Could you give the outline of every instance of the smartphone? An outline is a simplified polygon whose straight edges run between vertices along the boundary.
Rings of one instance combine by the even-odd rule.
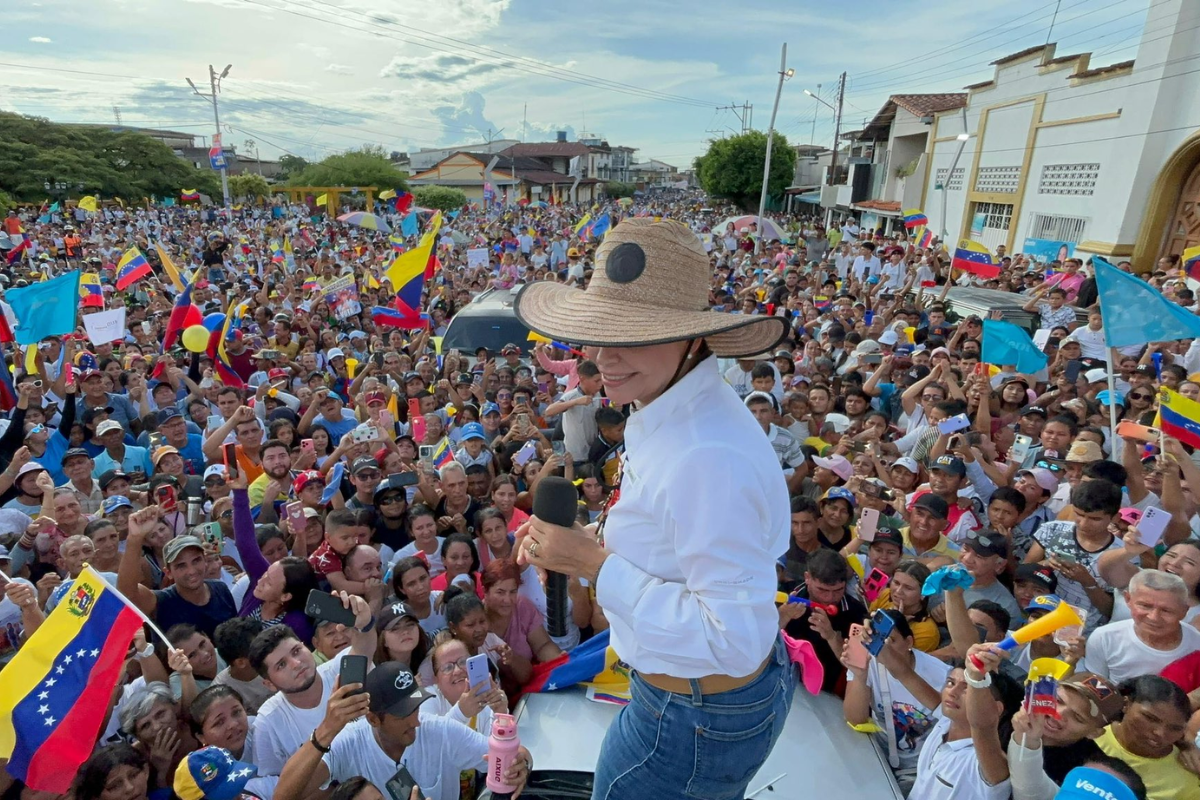
[[[389,409],[382,409],[379,414],[379,423],[384,429],[388,431],[388,438],[391,438],[394,430],[394,418]]]
[[[544,394],[548,392],[549,388],[549,384],[544,382],[538,382],[538,392]]]
[[[226,468],[227,480],[232,480],[236,478],[238,473],[237,444],[224,444],[223,449],[224,461]]]
[[[1156,443],[1159,441],[1161,433],[1159,429],[1149,426],[1141,425],[1131,420],[1124,420],[1118,424],[1116,431],[1117,435],[1125,439],[1134,439],[1139,441]]]
[[[309,453],[311,452],[315,453],[315,442],[311,439],[302,439],[300,443],[300,448],[302,453]]]
[[[168,484],[157,486],[154,493],[155,503],[164,513],[171,513],[177,510],[177,496],[175,487]]]
[[[1136,526],[1140,535],[1139,540],[1141,544],[1150,547],[1155,547],[1162,538],[1171,519],[1171,514],[1161,508],[1152,506],[1145,509],[1140,520]]]
[[[339,666],[339,672],[340,686],[346,686],[350,684],[364,684],[367,670],[367,656],[347,654],[343,656]],[[361,687],[355,694],[364,691]]]
[[[848,666],[860,669],[866,669],[869,664],[870,654],[862,641],[863,625],[855,623],[850,626],[847,642]]]
[[[218,522],[207,522],[195,527],[196,534],[206,542],[220,548],[223,544],[223,533]]]
[[[1078,359],[1075,359],[1068,362],[1066,366],[1064,375],[1067,381],[1073,384],[1077,382],[1078,378],[1083,366],[1082,361]]]
[[[867,443],[858,441],[851,441],[848,448],[853,452],[858,454],[865,453],[867,449]]]
[[[381,438],[378,430],[375,426],[367,425],[361,425],[354,429],[352,435],[352,442],[356,444],[379,440]]]
[[[165,444],[165,438],[163,434],[159,432],[154,432],[149,434],[148,438],[150,446],[151,454],[158,448]]]
[[[340,599],[330,593],[313,588],[306,599],[305,614],[316,620],[324,620],[343,625],[348,628],[353,627],[355,620],[355,614],[343,605]]]
[[[869,604],[873,602],[887,585],[891,581],[887,575],[877,568],[872,568],[871,572],[866,577],[863,584],[863,593]]]
[[[566,456],[566,449],[565,442],[561,440],[552,441],[552,450],[555,455],[562,456]]]
[[[964,429],[968,429],[971,425],[971,421],[967,415],[965,413],[956,415],[938,423],[938,427],[939,433],[948,435]]]
[[[532,441],[527,441],[513,456],[513,461],[517,466],[524,467],[536,454],[536,444]]]
[[[219,415],[210,415],[207,418],[206,429],[210,432],[217,430],[225,422],[224,418]]]
[[[523,428],[528,426],[530,422],[528,414],[522,413],[517,415],[517,422],[518,426]]]
[[[865,354],[860,359],[860,363],[870,365],[880,364],[882,360],[882,356],[879,354]]]
[[[874,541],[875,535],[878,529],[880,518],[880,514],[879,510],[870,508],[862,508],[857,526],[855,530],[857,538],[864,542],[870,543]]]
[[[887,639],[895,627],[895,623],[882,609],[877,611],[871,616],[872,634],[870,641],[866,643],[866,650],[873,656],[877,656],[882,651]]]
[[[474,373],[472,379],[473,384],[479,386],[477,385],[482,385],[483,377],[481,373]]]
[[[476,691],[480,685],[486,685],[490,678],[488,666],[488,657],[484,652],[467,658],[466,669],[470,687],[472,692]]]
[[[383,362],[384,356],[382,352],[377,352],[371,356],[371,360],[374,365],[379,369],[383,369]]]
[[[1077,558],[1071,553],[1063,551],[1050,550],[1049,555],[1064,563],[1071,564],[1077,563]]]
[[[149,335],[152,333],[152,327],[151,322],[145,321],[141,323],[141,329],[144,334]]]
[[[418,412],[414,415],[410,410],[409,420],[410,434],[417,441],[424,440],[426,433],[426,422],[423,415]]]
[[[306,523],[303,505],[300,501],[293,501],[286,504],[286,513],[289,530],[293,536],[299,535],[304,528]]]
[[[1028,455],[1033,444],[1033,438],[1022,434],[1017,434],[1014,439],[1014,443],[1010,451],[1009,463],[1022,463]]]
[[[422,793],[406,767],[401,765],[395,774],[386,782],[385,786],[392,800],[410,800],[415,787],[419,800],[426,800],[426,795]]]
[[[433,456],[435,449],[435,447],[431,445],[421,445],[419,448],[419,460],[421,464],[431,469],[433,468]]]
[[[72,385],[75,381],[75,368],[69,365],[65,367],[64,377],[66,385]]]

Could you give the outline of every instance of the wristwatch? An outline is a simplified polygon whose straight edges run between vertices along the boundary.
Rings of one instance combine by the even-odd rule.
[[[316,731],[314,730],[310,737],[310,742],[317,751],[323,754],[327,754],[331,751],[331,746],[323,746],[318,740],[316,736]]]

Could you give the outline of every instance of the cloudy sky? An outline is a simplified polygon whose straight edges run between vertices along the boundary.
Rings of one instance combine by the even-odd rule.
[[[233,65],[220,96],[227,145],[255,140],[264,159],[290,152],[313,159],[367,142],[402,151],[502,137],[538,141],[566,129],[573,140],[585,131],[637,149],[639,160],[655,158],[686,167],[712,137],[741,130],[740,112],[717,108],[750,101],[756,128],[768,125],[783,41],[796,76],[785,84],[776,126],[793,142],[832,142],[833,112],[803,93],[806,88],[834,104],[838,73],[848,72],[843,129],[855,129],[876,112],[890,93],[952,91],[991,76],[993,59],[1046,41],[1053,15],[1058,54],[1093,51],[1092,67],[1134,57],[1152,0],[1020,0],[986,4],[956,0],[864,0],[855,3],[788,0],[743,0],[737,3],[612,0],[595,4],[516,0],[37,0],[6,8],[0,47],[0,108],[59,121],[113,122],[115,105],[124,123],[212,135],[212,107],[190,93],[186,77],[207,89],[209,66]]]

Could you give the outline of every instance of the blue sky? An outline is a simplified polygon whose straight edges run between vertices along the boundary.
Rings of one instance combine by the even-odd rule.
[[[590,4],[524,0],[222,0],[35,0],[7,10],[0,50],[0,109],[74,122],[112,122],[116,105],[124,123],[212,134],[211,107],[192,95],[185,78],[207,85],[207,65],[234,64],[221,92],[226,144],[254,139],[264,159],[290,152],[311,159],[370,142],[394,151],[475,142],[491,135],[537,142],[565,129],[573,138],[585,131],[639,150],[637,156],[687,166],[712,137],[741,130],[735,113],[717,107],[750,101],[755,128],[766,129],[783,41],[796,74],[784,87],[776,126],[794,143],[832,143],[833,113],[803,93],[807,89],[834,103],[838,73],[848,72],[843,130],[859,128],[892,93],[954,91],[992,75],[991,60],[1046,41],[1056,4],[1060,6],[1052,35],[1060,53],[1093,51],[1092,67],[1133,57],[1152,0],[1021,0],[995,4],[942,0],[863,0],[847,3],[777,0],[672,2],[619,0]]]

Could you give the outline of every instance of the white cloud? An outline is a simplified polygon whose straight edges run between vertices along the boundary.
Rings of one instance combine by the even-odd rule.
[[[325,67],[325,71],[327,72],[344,75],[352,75],[355,71],[353,67],[335,63],[331,63]]]
[[[33,43],[44,44],[48,44],[53,42],[50,38],[41,36],[36,36],[34,37],[30,37],[29,41]]]

